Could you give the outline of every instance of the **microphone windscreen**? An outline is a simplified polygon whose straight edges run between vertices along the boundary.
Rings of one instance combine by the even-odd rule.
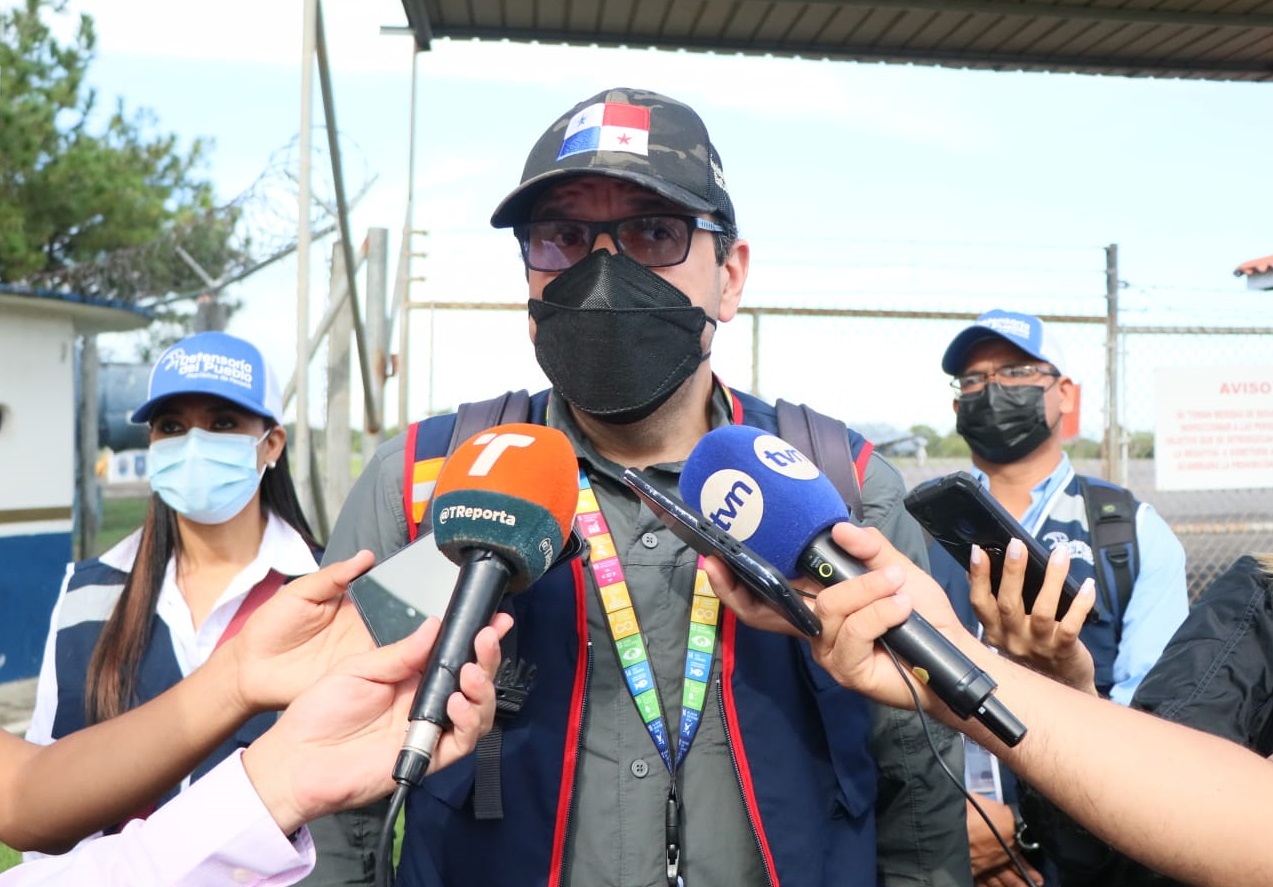
[[[798,575],[797,562],[800,555],[818,534],[835,523],[848,520],[848,508],[831,482],[807,456],[777,436],[744,424],[719,427],[702,437],[687,459],[681,474],[680,489],[682,499],[792,579]]]
[[[474,549],[495,552],[514,568],[508,590],[517,591],[539,578],[556,561],[570,532],[578,499],[578,463],[569,441],[561,431],[543,426],[522,423],[499,425],[475,435],[457,447],[444,463],[437,478],[431,507],[435,541],[439,549],[454,562],[461,563],[467,551]]]

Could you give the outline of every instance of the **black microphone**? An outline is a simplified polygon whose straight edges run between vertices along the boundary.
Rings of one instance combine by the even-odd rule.
[[[414,698],[407,735],[394,769],[394,778],[399,784],[417,786],[427,771],[439,737],[450,722],[446,714],[447,700],[458,689],[460,668],[474,658],[475,635],[491,621],[505,593],[519,591],[543,575],[563,549],[576,508],[578,492],[577,460],[565,435],[555,429],[526,424],[498,425],[473,437],[455,449],[439,473],[431,506],[435,541],[442,552],[462,566],[439,635]]]
[[[831,538],[831,525],[850,519],[847,508],[834,486],[806,456],[776,436],[750,426],[725,426],[711,431],[700,440],[685,463],[679,484],[682,497],[716,524],[739,539],[790,579],[801,573],[826,587],[868,571],[861,563],[841,549]],[[911,665],[913,673],[962,718],[975,717],[1009,747],[1019,744],[1027,728],[992,693],[998,684],[916,611],[904,623],[886,631],[880,641]]]
[[[902,624],[885,631],[881,641],[912,666],[912,671],[961,718],[975,717],[1009,747],[1019,744],[1027,729],[993,693],[997,683],[917,612],[912,612]],[[819,533],[798,555],[797,565],[801,573],[826,587],[868,572],[865,567],[835,544],[828,529]]]

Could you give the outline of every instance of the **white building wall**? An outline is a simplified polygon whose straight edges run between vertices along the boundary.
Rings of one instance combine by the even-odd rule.
[[[74,497],[75,439],[74,384],[74,326],[69,318],[0,310],[0,478],[0,511],[70,507]],[[61,523],[63,529],[69,529],[69,519]]]

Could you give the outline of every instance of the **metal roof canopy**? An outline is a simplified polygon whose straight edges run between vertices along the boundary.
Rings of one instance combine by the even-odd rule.
[[[891,3],[860,0],[515,0],[401,0],[418,46],[424,50],[438,37],[551,42],[587,45],[623,45],[810,58],[926,64],[977,69],[1069,72],[1216,80],[1273,81],[1273,0],[900,0]]]
[[[71,320],[77,335],[90,335],[100,333],[138,330],[147,326],[155,319],[150,311],[118,300],[43,290],[36,290],[0,284],[0,316],[9,312],[31,316],[64,318]]]

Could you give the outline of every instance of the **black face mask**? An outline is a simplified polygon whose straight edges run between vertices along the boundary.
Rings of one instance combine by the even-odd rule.
[[[991,463],[1008,464],[1019,460],[1033,452],[1049,438],[1051,430],[1047,420],[1044,398],[1046,390],[1043,386],[1033,385],[1004,386],[992,381],[981,392],[959,400],[956,429],[965,439],[974,453]]]
[[[713,322],[676,287],[634,260],[598,249],[545,286],[542,300],[530,300],[529,313],[536,322],[535,357],[555,389],[567,402],[588,414],[618,425],[642,420],[659,408],[697,369],[707,355],[702,352],[701,337],[706,323]]]

